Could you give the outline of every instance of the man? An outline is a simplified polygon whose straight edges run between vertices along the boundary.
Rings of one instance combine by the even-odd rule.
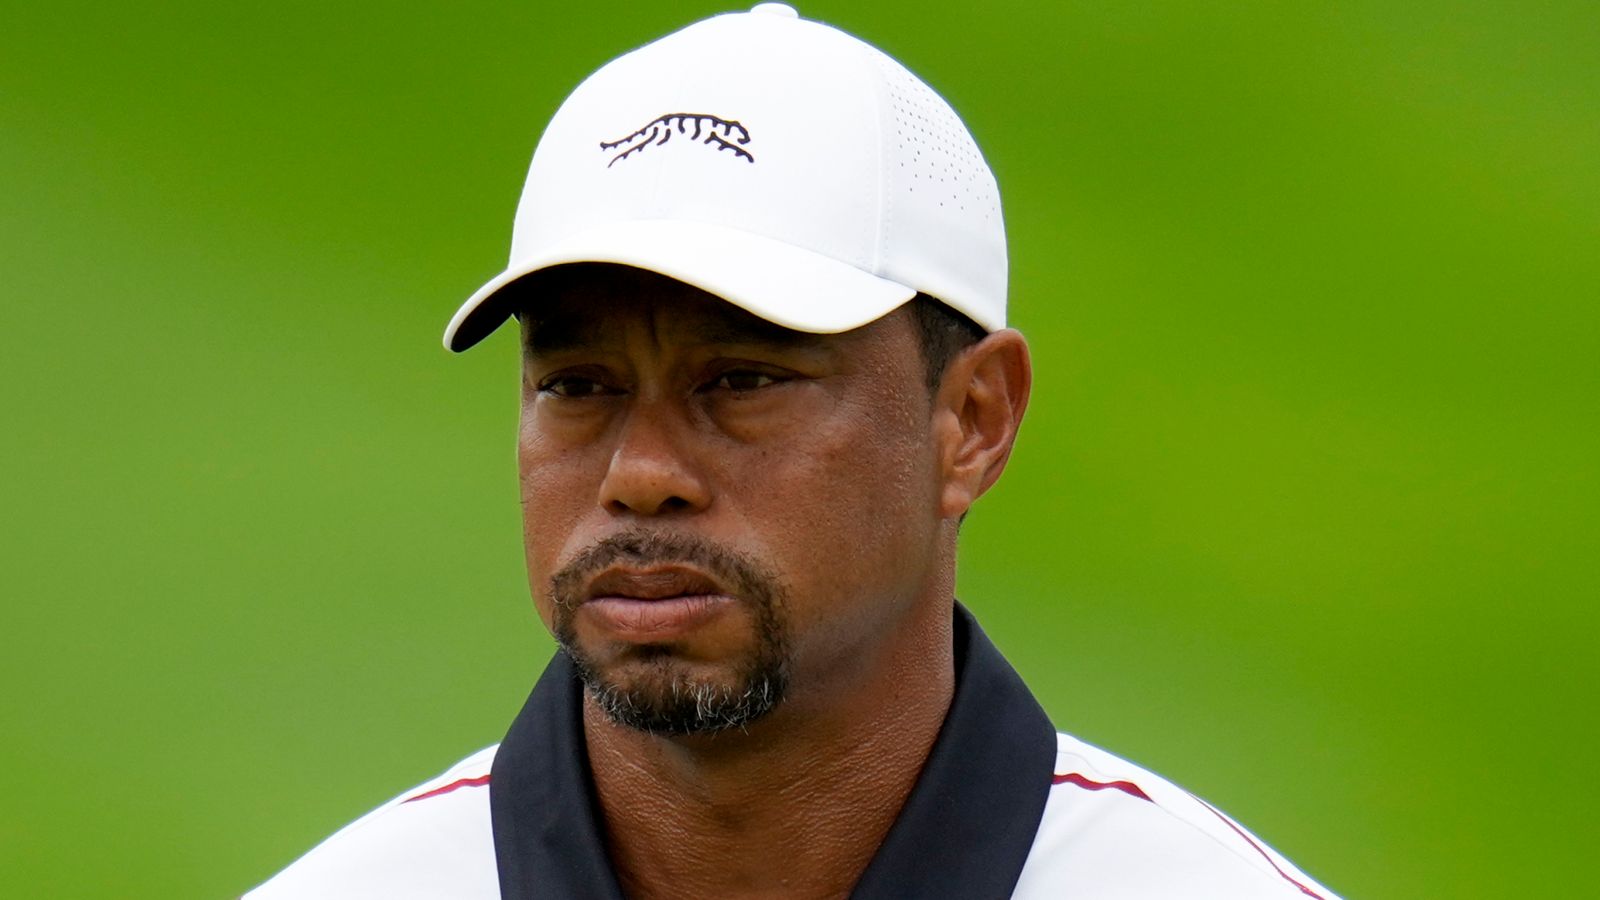
[[[561,646],[503,742],[355,822],[253,893],[251,897],[673,898],[1332,897],[1214,808],[1143,770],[1055,731],[1041,709],[953,594],[957,532],[967,510],[1002,474],[1027,402],[1032,372],[1024,338],[1005,326],[1006,255],[996,184],[961,121],[930,89],[880,51],[774,3],[699,23],[612,62],[581,85],[556,114],[537,148],[517,217],[510,266],[465,303],[446,330],[446,346],[462,351],[514,315],[522,331],[523,376],[519,455],[528,575],[538,612]]]

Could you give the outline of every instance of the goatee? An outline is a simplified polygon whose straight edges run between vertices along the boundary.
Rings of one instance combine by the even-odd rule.
[[[602,539],[559,569],[550,579],[549,590],[554,612],[554,637],[573,663],[592,699],[613,722],[638,730],[671,735],[701,735],[742,728],[773,710],[783,700],[788,682],[789,649],[783,615],[782,582],[751,557],[693,536],[635,529]],[[755,618],[755,645],[724,681],[695,677],[684,667],[671,645],[645,645],[632,651],[635,674],[624,681],[613,679],[577,641],[574,620],[584,585],[600,572],[619,563],[646,566],[676,564],[697,568],[713,577],[749,607]],[[641,662],[645,674],[636,674]]]

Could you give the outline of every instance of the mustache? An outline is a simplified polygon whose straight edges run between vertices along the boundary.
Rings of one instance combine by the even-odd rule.
[[[557,609],[570,612],[583,603],[585,587],[605,570],[622,563],[643,567],[658,565],[679,565],[704,571],[738,597],[770,608],[781,594],[781,581],[754,557],[692,534],[631,529],[601,539],[575,556],[549,578],[549,594]]]

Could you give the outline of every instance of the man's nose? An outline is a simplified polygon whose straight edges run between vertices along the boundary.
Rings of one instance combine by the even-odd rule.
[[[600,492],[599,502],[609,512],[616,515],[651,516],[700,510],[709,505],[711,497],[707,483],[688,450],[693,437],[682,413],[666,408],[667,404],[646,404],[633,408],[619,426],[620,431]]]

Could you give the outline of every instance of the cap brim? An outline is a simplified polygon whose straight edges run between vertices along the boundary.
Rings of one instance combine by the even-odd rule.
[[[843,332],[872,322],[914,297],[916,290],[819,253],[769,238],[723,226],[676,220],[637,220],[612,223],[573,235],[520,260],[480,288],[457,311],[444,332],[444,347],[458,352],[471,347],[499,327],[515,310],[512,304],[492,302],[504,287],[533,273],[558,265],[583,262],[615,263],[652,271],[707,291],[776,324],[796,330],[817,333]]]

